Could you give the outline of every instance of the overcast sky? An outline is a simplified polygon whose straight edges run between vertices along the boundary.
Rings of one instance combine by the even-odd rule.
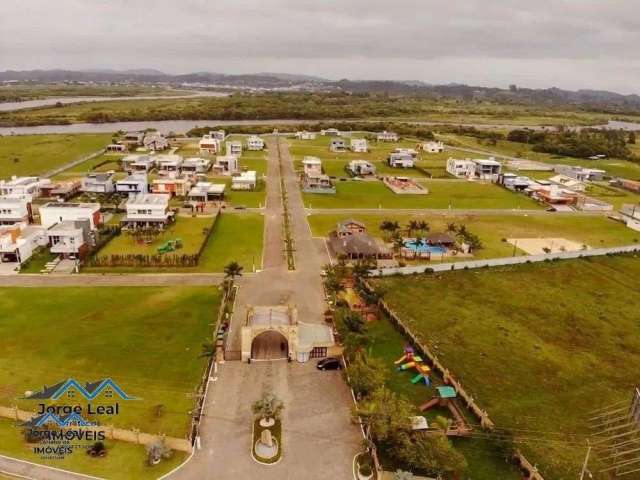
[[[504,87],[511,83],[532,87],[593,88],[640,94],[640,9],[636,0],[347,0],[0,0],[0,69],[23,69],[154,68],[170,73],[205,71],[225,73],[279,72],[313,74],[328,78],[421,80],[433,83],[458,83]]]

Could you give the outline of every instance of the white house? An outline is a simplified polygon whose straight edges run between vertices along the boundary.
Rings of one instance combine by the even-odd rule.
[[[220,152],[221,148],[221,140],[215,137],[211,133],[203,135],[203,136],[199,142],[199,150],[201,155],[216,154]]]
[[[113,179],[114,174],[109,172],[93,172],[95,173],[90,173],[83,177],[81,183],[81,191],[89,193],[100,193],[105,194],[115,192],[115,183]]]
[[[12,176],[11,180],[0,180],[0,195],[27,196],[32,199],[37,198],[40,194],[40,188],[46,184],[50,184],[51,183],[49,179],[40,179],[37,177],[22,177]]]
[[[130,131],[132,132],[127,132],[125,135],[125,141],[130,143],[134,143],[140,147],[143,143],[144,136],[144,132],[136,131]]]
[[[330,129],[325,129],[321,130],[321,135],[324,136],[339,136],[342,134],[341,133],[338,129],[334,128],[328,128]]]
[[[389,142],[396,142],[400,139],[397,133],[391,132],[385,130],[385,131],[378,133],[376,137],[378,141]]]
[[[127,177],[116,182],[115,187],[116,192],[131,195],[148,193],[148,181],[146,173],[135,173]]]
[[[549,178],[548,180],[552,183],[558,185],[576,192],[582,192],[586,191],[586,184],[582,181],[576,179],[572,177],[565,175],[560,174]]]
[[[606,171],[601,169],[583,168],[585,167],[566,165],[557,165],[553,168],[556,173],[570,177],[582,182],[593,181],[603,181]]]
[[[257,180],[257,176],[256,171],[247,171],[240,174],[232,177],[232,190],[253,190],[256,188]]]
[[[0,225],[29,224],[31,217],[31,203],[24,197],[0,197]]]
[[[498,183],[502,185],[506,188],[515,191],[524,191],[532,185],[533,181],[529,177],[523,176],[519,176],[513,173],[501,173],[498,178]]]
[[[169,154],[164,155],[156,155],[155,160],[159,173],[164,174],[179,173],[183,162],[181,155]]]
[[[107,152],[120,153],[126,153],[128,150],[128,146],[123,143],[111,143],[113,144],[108,144],[105,148]]]
[[[297,131],[295,135],[297,139],[304,140],[314,140],[316,137],[316,133],[312,132],[304,131]]]
[[[370,162],[366,160],[353,160],[349,162],[347,169],[352,173],[357,176],[375,175],[376,171],[375,166]]]
[[[350,149],[352,152],[359,153],[366,153],[368,150],[368,144],[366,139],[362,138],[352,138],[350,141]]]
[[[88,221],[89,229],[93,230],[102,224],[102,216],[100,212],[100,204],[96,203],[62,203],[50,202],[40,207],[39,212],[41,225],[47,229],[56,224],[67,221]]]
[[[247,150],[253,151],[257,151],[265,149],[264,148],[265,144],[264,140],[260,137],[254,135],[247,138],[246,145]]]
[[[217,130],[215,131],[210,131],[209,134],[212,138],[216,139],[222,142],[226,139],[226,134],[225,130]]]
[[[322,175],[322,164],[321,160],[317,157],[309,156],[305,156],[302,162],[303,166],[303,171],[304,175]]]
[[[488,159],[475,159],[471,160],[476,164],[475,172],[475,176],[480,179],[485,180],[495,180],[501,172],[501,163],[497,161],[492,157]]]
[[[421,147],[424,152],[429,153],[440,153],[444,151],[444,146],[443,142],[439,141],[430,141],[422,143]]]
[[[0,227],[0,263],[12,263],[21,264],[28,260],[37,248],[47,245],[47,240],[46,229],[40,226],[35,226],[16,225]]]
[[[150,172],[156,165],[154,157],[148,155],[144,155],[133,154],[125,156],[121,161],[122,163],[123,170],[131,172]]]
[[[185,174],[192,174],[205,173],[210,170],[211,166],[211,160],[195,157],[184,159],[182,166],[182,172]]]
[[[346,143],[344,139],[340,138],[336,138],[331,140],[329,148],[331,152],[345,152],[347,149]]]
[[[457,177],[462,178],[469,178],[475,176],[476,167],[476,163],[469,159],[462,159],[448,158],[446,165],[446,171],[450,174]]]
[[[47,235],[51,253],[59,254],[64,258],[83,258],[88,253],[89,247],[89,222],[80,220],[68,220],[52,225],[47,231]]]
[[[391,152],[388,157],[388,162],[389,166],[396,168],[413,168],[415,163],[415,159],[410,153],[404,152]]]
[[[217,156],[213,168],[214,172],[219,175],[231,175],[235,173],[239,172],[239,165],[238,158],[233,155]]]
[[[227,141],[225,145],[226,153],[227,156],[233,155],[238,157],[242,155],[242,143],[239,141]]]
[[[214,184],[210,182],[197,182],[196,185],[191,188],[188,195],[189,200],[199,202],[204,202],[223,199],[226,187],[226,184]]]
[[[124,228],[157,228],[162,229],[174,220],[174,212],[169,209],[169,200],[170,196],[165,194],[139,194],[129,198],[126,204],[126,216],[121,222]]]
[[[143,144],[148,150],[155,151],[161,151],[166,149],[169,147],[169,143],[168,139],[161,134],[157,132],[151,132],[144,136]]]

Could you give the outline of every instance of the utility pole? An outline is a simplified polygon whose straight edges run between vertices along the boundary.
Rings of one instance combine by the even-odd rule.
[[[588,446],[583,466],[581,472],[580,476],[580,480],[584,480],[586,472],[587,473],[589,474],[589,478],[593,478],[591,473],[588,469],[588,464],[592,447],[590,444],[589,440],[587,440],[587,444]]]

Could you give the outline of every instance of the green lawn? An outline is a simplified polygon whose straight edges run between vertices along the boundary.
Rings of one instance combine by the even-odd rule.
[[[20,273],[39,273],[45,268],[45,264],[55,259],[59,255],[53,254],[50,252],[49,248],[45,247],[41,247],[34,251],[33,255],[21,266]]]
[[[303,197],[306,208],[364,208],[375,209],[379,208],[392,209],[396,208],[457,209],[537,209],[541,208],[536,202],[522,195],[517,194],[502,188],[494,184],[475,183],[462,180],[425,180],[420,183],[429,189],[429,195],[399,195],[394,193],[380,181],[336,181],[337,193],[333,195],[304,193]]]
[[[385,219],[395,220],[404,228],[411,219],[424,220],[429,223],[431,232],[444,232],[448,223],[464,224],[470,232],[478,235],[483,244],[483,248],[474,252],[474,258],[491,258],[513,256],[514,246],[501,240],[508,238],[526,238],[547,237],[564,238],[596,248],[637,243],[640,239],[640,233],[630,229],[618,222],[599,216],[575,216],[565,215],[561,216],[549,215],[538,216],[510,215],[458,215],[454,214],[442,216],[430,215],[371,215],[358,215],[353,217],[365,223],[370,234],[380,237],[384,234],[379,229],[381,221]],[[310,215],[308,219],[314,235],[321,237],[327,236],[330,231],[335,230],[337,223],[350,217],[346,215]],[[524,254],[524,251],[516,250],[516,255]]]
[[[635,163],[628,160],[614,158],[597,160],[581,159],[538,152],[534,152],[531,145],[512,142],[504,140],[499,140],[496,145],[487,145],[483,143],[478,143],[477,138],[445,134],[439,135],[445,143],[485,151],[489,154],[493,154],[519,157],[551,164],[563,164],[603,169],[611,176],[618,176],[631,179],[640,179],[640,163]],[[474,156],[461,151],[456,154],[454,150],[453,157]],[[632,149],[636,154],[640,150]],[[521,173],[527,176],[527,171]]]
[[[375,285],[385,292],[385,298],[421,340],[437,351],[442,361],[465,386],[501,429],[507,429],[523,440],[518,446],[532,462],[537,464],[545,478],[562,479],[577,478],[586,449],[589,412],[631,397],[632,389],[638,383],[637,372],[632,366],[640,363],[640,326],[637,321],[640,304],[640,294],[635,286],[640,270],[640,260],[630,256],[583,259],[431,276],[402,277],[374,280]],[[594,473],[598,471],[598,458],[594,455],[591,468]]]
[[[257,270],[261,268],[263,243],[264,224],[263,216],[259,214],[241,213],[243,214],[224,213],[218,218],[213,232],[202,255],[197,270],[205,272],[222,272],[225,265],[233,261],[240,263],[244,268],[244,272],[250,272],[254,264]]]
[[[349,151],[341,153],[335,153],[328,150],[332,137],[318,135],[315,140],[298,140],[288,139],[290,153],[294,156],[294,167],[301,171],[303,156],[316,156],[322,160],[324,172],[329,176],[342,177],[348,177],[345,167],[351,160],[360,159],[368,160],[374,164],[378,175],[399,175],[421,177],[429,176],[416,169],[398,169],[389,167],[386,161],[388,154],[397,147],[410,148],[416,148],[418,140],[405,140],[393,143],[370,141],[369,145],[370,151],[365,153],[354,153]],[[444,154],[427,154],[421,153],[417,164],[423,167],[431,166],[433,168],[437,163],[438,171],[441,166],[439,161]],[[353,138],[363,138],[365,135],[353,135]],[[351,137],[343,137],[348,145]],[[442,165],[446,162],[447,155]]]
[[[119,415],[99,418],[102,424],[112,424],[125,428],[135,427],[150,433],[165,433],[171,436],[186,437],[190,421],[189,413],[194,401],[191,394],[197,387],[207,361],[200,356],[201,344],[210,337],[220,301],[220,294],[216,287],[140,287],[0,288],[0,311],[4,312],[0,328],[3,347],[0,351],[0,405],[16,404],[21,408],[30,410],[35,408],[32,401],[19,398],[28,390],[34,391],[72,377],[84,382],[111,377],[129,394],[141,399],[122,403]],[[157,405],[163,405],[161,413],[154,410]]]
[[[9,178],[13,175],[41,175],[57,167],[103,148],[111,139],[111,134],[53,134],[45,135],[0,136],[0,179]]]
[[[152,467],[146,465],[146,451],[144,446],[121,442],[110,441],[104,442],[108,450],[107,456],[100,458],[93,458],[79,450],[60,460],[47,460],[34,453],[29,445],[24,442],[20,430],[15,426],[15,422],[5,419],[0,419],[0,454],[26,460],[32,462],[62,469],[113,480],[125,480],[133,478],[142,480],[155,479],[172,470],[185,460],[186,454],[182,452],[174,452],[173,457],[157,465]],[[0,474],[0,478],[14,479],[19,477],[5,477]]]
[[[417,407],[431,398],[435,395],[435,388],[426,386],[422,383],[415,385],[410,382],[413,374],[409,372],[398,372],[394,363],[402,354],[404,348],[407,344],[407,339],[394,328],[388,320],[382,319],[367,324],[367,335],[370,340],[367,350],[368,355],[381,360],[386,367],[387,379],[386,386],[395,392],[405,396],[416,406],[416,415],[424,415],[429,419],[433,419],[439,415],[451,417],[447,409],[434,409],[424,413],[420,412]],[[517,469],[501,460],[499,456],[493,451],[490,443],[481,439],[456,439],[453,444],[465,455],[470,467],[462,478],[477,480],[519,480]],[[387,465],[387,469],[393,470],[402,466],[394,465]],[[434,385],[442,385],[441,379],[434,379]]]
[[[205,229],[211,228],[212,222],[212,217],[177,217],[176,221],[167,228],[160,234],[148,245],[144,243],[141,244],[137,242],[135,236],[128,234],[124,232],[110,241],[105,247],[100,250],[98,256],[125,254],[145,254],[152,255],[157,254],[157,250],[161,245],[170,240],[181,239],[183,244],[182,248],[176,251],[176,254],[196,254],[205,240],[206,236]]]

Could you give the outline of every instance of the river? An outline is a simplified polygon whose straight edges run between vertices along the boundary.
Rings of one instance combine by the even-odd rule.
[[[133,96],[122,96],[118,97],[108,96],[89,96],[67,97],[48,97],[43,99],[29,100],[17,102],[4,102],[0,103],[0,112],[16,111],[33,108],[53,106],[58,103],[63,104],[68,104],[84,102],[124,101],[135,100],[181,99],[187,98],[208,97],[221,97],[228,96],[228,93],[220,92],[198,91],[193,93],[181,95]]]
[[[136,131],[151,128],[155,129],[162,133],[166,134],[170,132],[183,133],[195,127],[207,126],[246,125],[274,125],[311,124],[319,122],[332,123],[338,123],[342,121],[370,121],[366,120],[338,119],[328,120],[271,119],[267,120],[222,120],[210,119],[208,120],[179,120],[128,122],[98,123],[81,123],[65,125],[47,125],[20,127],[0,127],[0,135],[49,134],[98,133],[109,133],[119,131]],[[402,121],[394,120],[396,122],[428,126],[442,125],[446,124],[472,126],[481,129],[509,129],[528,128],[536,130],[540,130],[544,128],[521,125],[462,124],[458,122]],[[609,121],[608,124],[596,126],[589,128],[600,128],[633,130],[640,131],[640,123]],[[584,127],[569,127],[575,129],[579,129]],[[370,120],[374,122],[380,120]]]

